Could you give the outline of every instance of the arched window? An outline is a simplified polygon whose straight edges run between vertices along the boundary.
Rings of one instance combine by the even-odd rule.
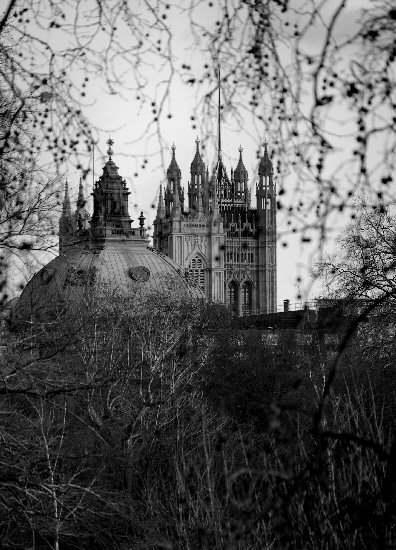
[[[237,313],[238,311],[238,286],[236,282],[232,280],[228,286],[228,303],[233,311]]]
[[[247,281],[245,281],[242,286],[242,311],[243,315],[247,315],[251,313],[252,311],[252,286],[251,282]]]
[[[202,258],[196,255],[190,262],[188,269],[189,279],[193,282],[205,293],[205,266],[204,262]]]

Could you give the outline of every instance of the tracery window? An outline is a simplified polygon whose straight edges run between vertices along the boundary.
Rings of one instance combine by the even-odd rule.
[[[251,314],[252,310],[252,286],[251,282],[247,281],[245,281],[242,286],[242,311],[243,315]]]
[[[189,278],[194,283],[205,293],[205,264],[202,258],[196,255],[191,261],[188,268]]]
[[[231,281],[229,285],[228,286],[228,303],[233,311],[237,313],[238,311],[238,286],[236,282],[237,281]]]

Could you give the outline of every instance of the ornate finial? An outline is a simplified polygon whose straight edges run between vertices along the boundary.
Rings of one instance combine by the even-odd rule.
[[[197,150],[199,153],[199,145],[200,141],[198,135],[195,141],[195,142],[197,146]]]
[[[241,145],[240,145],[238,149],[239,153],[240,153],[240,157],[242,157],[242,155],[243,149]]]
[[[139,225],[141,228],[144,227],[145,219],[146,219],[143,213],[142,211],[138,219],[139,221]]]
[[[111,147],[114,143],[114,142],[109,136],[107,143],[109,146],[107,153],[109,157],[109,161],[113,160],[112,159],[112,156],[114,153]]]
[[[171,146],[173,157],[175,154],[176,147],[174,143],[173,142],[172,148]]]

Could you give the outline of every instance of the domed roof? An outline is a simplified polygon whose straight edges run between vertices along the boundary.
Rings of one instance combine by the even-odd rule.
[[[187,279],[183,268],[168,257],[144,246],[138,247],[131,247],[121,241],[107,242],[102,250],[94,249],[76,249],[68,251],[66,255],[60,255],[39,271],[29,282],[22,293],[14,310],[15,320],[25,320],[33,318],[45,320],[53,313],[62,311],[69,304],[82,303],[93,291],[108,287],[127,292],[134,288],[176,295],[183,298],[204,298],[202,291]]]

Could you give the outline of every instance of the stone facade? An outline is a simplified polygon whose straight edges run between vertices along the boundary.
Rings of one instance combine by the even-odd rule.
[[[165,188],[160,187],[158,206],[154,226],[153,249],[162,256],[169,258],[179,266],[184,278],[211,302],[226,304],[239,315],[277,312],[276,277],[276,245],[277,237],[276,214],[276,187],[273,177],[273,167],[265,143],[263,156],[260,161],[256,186],[256,208],[251,208],[251,194],[248,184],[248,173],[243,163],[242,148],[239,148],[239,161],[229,178],[222,159],[220,141],[217,161],[211,175],[202,159],[199,140],[197,138],[195,155],[191,164],[190,175],[186,196],[181,180],[181,172],[176,160],[176,147],[172,146],[172,157],[166,176]],[[82,245],[84,240],[90,240],[90,246],[97,247],[110,240],[121,240],[129,246],[148,246],[143,214],[139,218],[139,227],[131,227],[132,221],[128,212],[128,201],[129,191],[112,158],[112,140],[109,140],[108,160],[93,190],[94,205],[92,219],[86,211],[81,182],[76,211],[72,214],[67,183],[59,231],[60,254],[65,254],[71,248]]]
[[[210,302],[227,304],[239,315],[276,312],[277,303],[276,284],[276,187],[273,177],[273,168],[266,143],[259,167],[259,180],[256,186],[257,208],[251,208],[251,195],[248,185],[248,173],[242,160],[242,148],[239,148],[240,157],[237,166],[228,177],[222,158],[219,139],[219,149],[217,163],[211,175],[203,162],[197,138],[195,156],[191,164],[186,203],[181,180],[181,172],[176,160],[175,147],[172,147],[172,159],[168,169],[165,190],[161,186],[156,217],[154,223],[154,248],[170,257],[186,270],[190,279],[201,289]]]

